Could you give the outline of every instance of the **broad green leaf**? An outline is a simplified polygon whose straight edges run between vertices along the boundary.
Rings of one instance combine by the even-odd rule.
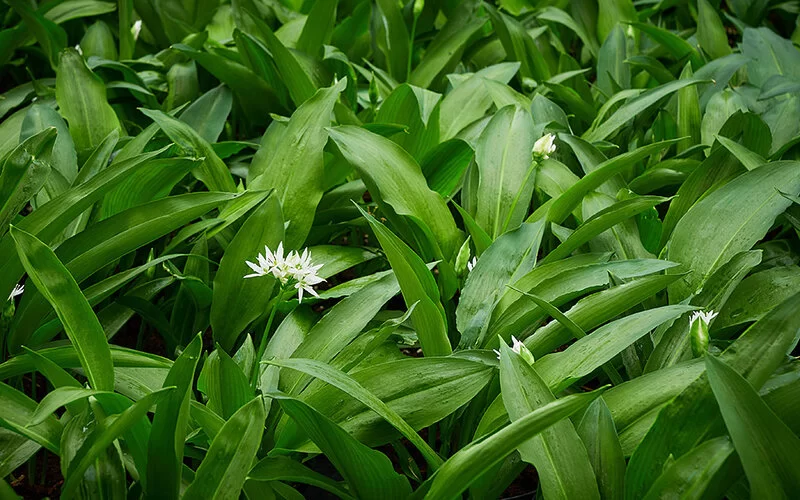
[[[230,193],[218,193],[199,192],[170,197],[127,210],[92,226],[87,230],[64,242],[57,250],[56,254],[77,282],[81,282],[105,265],[202,215],[228,201],[236,199],[238,195]],[[50,338],[28,338],[41,321],[48,308],[43,298],[36,294],[26,294],[26,300],[21,303],[15,329],[9,340],[9,348],[16,351],[20,345],[38,346]]]
[[[100,454],[104,452],[115,440],[144,418],[152,405],[156,403],[175,388],[166,388],[147,395],[124,411],[106,426],[97,426],[93,432],[83,443],[70,463],[65,475],[65,480],[61,492],[62,497],[70,497],[75,494],[86,471]]]
[[[425,88],[433,86],[437,87],[442,74],[446,73],[455,67],[469,42],[485,23],[485,19],[480,17],[465,14],[465,10],[460,10],[450,17],[425,50],[425,55],[409,76],[409,83]]]
[[[331,113],[340,93],[345,89],[347,81],[343,80],[333,86],[319,90],[294,112],[280,138],[280,147],[275,151],[259,151],[254,158],[251,167],[261,174],[251,180],[247,188],[261,190],[274,189],[280,203],[284,219],[289,222],[286,232],[286,243],[288,248],[300,247],[306,239],[314,218],[314,213],[325,189],[323,151],[328,135],[325,129],[330,123]]]
[[[740,176],[696,203],[677,224],[671,238],[667,255],[667,259],[684,264],[680,269],[692,271],[669,288],[671,302],[677,303],[700,289],[712,273],[738,253],[749,249],[767,233],[775,218],[789,206],[791,202],[779,194],[778,189],[791,193],[800,193],[800,162],[774,162]]]
[[[596,398],[600,395],[601,390],[590,393],[569,395],[549,403],[524,416],[491,436],[461,450],[448,459],[431,480],[430,488],[425,497],[432,499],[449,499],[465,490],[483,473],[499,462],[519,446],[551,426],[584,409]]]
[[[719,316],[715,320],[715,328],[724,328],[749,322],[756,321],[765,315],[774,305],[782,302],[800,291],[800,269],[796,266],[781,266],[768,269],[752,274],[744,279],[739,287],[735,289],[719,312]]]
[[[742,43],[742,54],[750,59],[747,63],[748,71],[748,79],[751,84],[760,87],[771,77],[776,74],[781,74],[796,80],[800,80],[800,53],[790,40],[783,38],[768,28],[763,27],[759,28],[749,28],[744,31]]]
[[[580,421],[577,430],[587,450],[589,458],[597,479],[600,498],[607,500],[621,500],[624,495],[624,476],[626,464],[619,441],[613,418],[603,398],[597,398],[587,409]]]
[[[495,31],[502,44],[507,58],[521,63],[520,70],[521,76],[540,81],[549,79],[551,75],[550,69],[541,52],[534,40],[523,25],[516,19],[496,10],[492,7],[486,6]]]
[[[743,473],[734,452],[734,448],[729,438],[724,435],[704,442],[679,458],[666,468],[653,485],[644,498],[650,500],[668,497],[677,497],[689,499],[699,499],[711,496],[724,496],[727,489]],[[721,475],[723,480],[718,479]]]
[[[427,427],[451,414],[474,398],[490,381],[494,375],[494,370],[490,365],[449,356],[441,357],[405,358],[390,362],[373,364],[350,374],[355,381],[382,401],[416,430]],[[346,393],[333,387],[323,387],[314,393],[303,396],[303,400],[328,417],[360,441],[370,446],[380,446],[400,437],[399,433],[380,416]],[[314,448],[308,448],[307,437],[290,423],[277,432],[278,447],[313,452]]]
[[[266,415],[261,397],[256,397],[237,411],[222,427],[214,438],[205,457],[198,468],[193,481],[183,494],[188,498],[217,499],[238,499],[243,486],[260,444]]]
[[[456,321],[458,329],[461,333],[460,347],[471,347],[484,344],[485,334],[495,306],[505,293],[505,286],[515,282],[535,268],[537,256],[544,231],[544,222],[540,221],[532,224],[524,223],[517,229],[502,235],[482,254],[474,267],[470,272],[462,289],[456,312]]]
[[[688,311],[695,310],[690,306],[665,306],[635,313],[602,326],[576,342],[563,351],[548,354],[537,361],[537,371],[548,386],[553,388],[554,392],[559,392],[612,359],[630,345],[663,323],[673,320]]]
[[[363,216],[367,219],[372,229],[380,242],[400,286],[407,309],[416,304],[412,316],[412,320],[424,353],[429,356],[449,355],[453,351],[447,334],[447,321],[444,309],[441,303],[439,290],[433,276],[425,265],[424,261],[393,233],[359,207]]]
[[[645,112],[661,100],[675,92],[690,85],[696,85],[705,81],[695,78],[678,80],[661,85],[647,91],[625,103],[603,122],[584,133],[582,137],[589,142],[601,141],[613,136],[621,128],[632,119]]]
[[[763,498],[791,498],[800,487],[800,477],[797,472],[800,467],[800,440],[769,408],[750,383],[732,367],[721,360],[710,355],[705,358],[708,379],[737,453],[741,459],[753,496]]]
[[[198,158],[204,158],[203,165],[195,170],[195,176],[212,191],[235,192],[236,188],[231,175],[227,167],[213,150],[209,143],[188,125],[160,111],[140,108],[140,111],[157,123],[167,135],[189,155]]]
[[[492,79],[505,84],[509,82],[519,69],[520,64],[515,62],[506,62],[484,68],[472,75],[448,93],[442,100],[440,114],[440,132],[442,141],[452,138],[470,124],[483,117],[493,103],[493,99],[484,84],[484,79]]]
[[[610,98],[620,90],[629,89],[631,81],[631,71],[630,66],[627,62],[627,39],[622,26],[617,25],[608,35],[599,50],[597,65],[597,80],[598,88]]]
[[[352,378],[345,373],[329,365],[318,361],[306,359],[291,358],[283,360],[269,362],[281,367],[297,370],[320,379],[347,393],[377,413],[394,427],[418,449],[433,470],[442,464],[442,460],[405,420],[382,401]]]
[[[717,270],[708,280],[701,291],[690,300],[690,304],[701,307],[708,311],[719,311],[747,274],[762,261],[761,251],[747,251],[736,255],[728,262]],[[646,372],[657,370],[676,363],[691,356],[690,327],[688,317],[684,317],[662,332],[644,368]],[[775,304],[771,302],[770,307]]]
[[[322,55],[324,45],[329,44],[336,19],[336,13],[338,0],[323,0],[314,2],[303,27],[303,29],[297,42],[296,48],[315,58]]]
[[[248,473],[248,480],[263,481],[285,481],[293,483],[301,483],[315,486],[346,500],[353,498],[348,491],[337,482],[309,468],[298,462],[287,457],[275,456],[277,457],[267,457],[258,462]]]
[[[621,154],[603,162],[565,191],[549,205],[543,205],[529,217],[527,221],[538,220],[546,216],[548,221],[561,224],[588,193],[631,166],[637,162],[674,144],[677,140],[668,140],[647,145],[626,153]]]
[[[11,233],[26,271],[40,292],[54,308],[76,350],[82,366],[92,387],[98,390],[109,391],[114,389],[114,373],[111,355],[105,335],[100,324],[86,299],[81,292],[74,278],[51,249],[31,234],[13,227]]]
[[[533,465],[537,470],[543,494],[551,498],[599,498],[597,482],[587,452],[572,423],[568,419],[556,423],[531,439],[519,442],[518,449],[523,460]],[[500,381],[503,401],[512,423],[517,422],[546,405],[558,401],[532,365],[522,356],[511,350],[504,342],[500,345]]]
[[[644,496],[662,472],[670,456],[681,456],[689,451],[705,438],[715,437],[723,432],[723,423],[706,375],[702,373],[659,412],[632,456],[626,472],[626,497],[631,499]],[[784,362],[786,353],[797,344],[796,333],[800,325],[796,312],[800,299],[799,293],[777,306],[768,314],[752,326],[720,355],[723,360],[744,376],[753,387],[760,388],[780,364]]]
[[[309,436],[336,468],[348,484],[354,496],[358,498],[378,498],[399,499],[406,498],[412,492],[407,478],[395,472],[389,459],[383,454],[360,443],[334,422],[304,402],[287,396],[274,395],[280,402],[283,409]]]
[[[446,259],[454,258],[462,240],[462,236],[441,196],[429,188],[419,166],[408,153],[391,141],[363,129],[352,126],[339,126],[329,130],[329,134],[349,163],[358,170],[374,198],[376,194],[398,214],[412,217],[415,223],[428,225]]]
[[[352,342],[375,316],[389,299],[395,296],[400,290],[397,279],[393,273],[389,273],[368,284],[338,303],[314,325],[294,352],[291,357],[314,359],[328,363],[337,356],[339,352]],[[298,373],[284,372],[281,376],[281,387],[283,391],[294,395],[299,394],[309,381],[310,377]]]
[[[728,43],[728,39],[724,27],[716,10],[708,0],[698,0],[698,12],[697,35],[698,43],[701,49],[713,59],[717,59],[725,56],[731,53],[731,49]]]
[[[480,179],[477,191],[477,206],[474,216],[476,221],[492,238],[496,238],[508,229],[515,229],[524,219],[527,213],[533,191],[533,165],[531,155],[533,145],[537,138],[533,136],[533,121],[528,110],[512,106],[506,106],[498,111],[492,118],[478,140],[475,157]]]
[[[23,393],[4,383],[0,382],[0,420],[3,426],[39,444],[54,453],[59,453],[61,435],[63,427],[56,417],[52,415],[48,416],[42,423],[32,426],[28,426],[38,404]]]
[[[148,445],[148,455],[146,477],[147,490],[162,498],[179,498],[181,473],[184,453],[184,444],[189,414],[189,408],[195,371],[202,349],[202,338],[198,334],[181,354],[174,363],[163,384],[164,388],[173,386],[177,389],[159,402],[154,415]]]
[[[61,113],[68,122],[70,131],[77,151],[79,162],[86,158],[113,130],[122,128],[117,115],[107,101],[105,85],[101,79],[88,68],[82,56],[71,48],[63,51],[60,55],[56,83],[56,97]]]
[[[194,60],[205,69],[231,88],[241,105],[246,116],[255,123],[265,123],[269,112],[279,112],[284,110],[275,92],[271,86],[245,66],[236,61],[219,54],[197,50],[185,44],[175,44],[174,48]]]
[[[579,247],[604,231],[640,213],[670,199],[654,196],[643,196],[621,201],[596,213],[585,221],[561,244],[542,260],[542,264],[561,259],[568,256]]]
[[[5,235],[9,224],[12,220],[25,206],[28,202],[44,185],[52,167],[48,161],[44,161],[41,157],[47,157],[48,150],[52,150],[56,137],[56,129],[51,127],[27,139],[11,152],[6,159],[0,172],[0,235]]]
[[[409,46],[410,38],[403,14],[398,4],[389,0],[378,0],[373,8],[373,16],[377,19],[373,24],[372,36],[376,46],[382,55],[388,74],[399,82],[407,81],[410,66],[409,61],[411,56]]]
[[[629,277],[640,276],[653,273],[675,265],[653,260],[636,260],[608,262],[611,254],[580,254],[563,260],[539,266],[512,284],[514,288],[530,293],[535,291],[536,295],[558,307],[565,301],[559,297],[567,296],[571,299],[602,288],[608,284],[608,270],[620,277],[620,273]],[[491,327],[494,333],[506,328],[517,328],[515,333],[508,332],[508,340],[513,335],[525,336],[534,330],[536,305],[525,297],[521,297],[517,291],[509,288],[498,304],[492,318]]]

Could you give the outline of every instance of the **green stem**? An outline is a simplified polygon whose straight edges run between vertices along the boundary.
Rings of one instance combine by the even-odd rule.
[[[255,357],[252,373],[252,378],[251,385],[254,392],[257,387],[258,380],[260,375],[260,363],[266,349],[269,333],[282,297],[283,289],[281,286],[277,295],[269,316],[267,323],[260,342],[256,358]]]

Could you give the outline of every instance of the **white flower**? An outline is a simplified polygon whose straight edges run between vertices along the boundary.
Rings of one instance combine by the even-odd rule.
[[[318,276],[318,272],[323,265],[313,265],[310,253],[306,248],[301,255],[295,251],[291,251],[284,257],[284,250],[281,242],[274,253],[266,246],[264,255],[258,254],[257,263],[245,262],[255,273],[244,276],[246,278],[263,276],[271,274],[284,286],[291,282],[298,291],[298,298],[301,303],[304,291],[314,296],[319,296],[312,287],[326,280]]]
[[[473,257],[467,264],[467,267],[470,272],[472,271],[477,263],[477,257]]]
[[[138,20],[133,23],[133,25],[131,28],[131,32],[133,36],[134,40],[137,40],[141,31],[142,27],[142,20]]]
[[[543,159],[548,159],[550,154],[554,153],[556,151],[556,147],[554,143],[555,137],[553,134],[546,134],[536,141],[533,148],[533,154],[542,158]]]
[[[83,55],[83,52],[81,46],[78,44],[77,43],[74,47],[77,52],[81,55]]]
[[[18,284],[16,285],[15,285],[7,300],[12,300],[16,297],[20,295],[24,292],[24,285],[20,285]]]
[[[690,327],[699,319],[707,327],[712,320],[718,315],[718,312],[714,312],[713,310],[706,312],[700,311],[694,312],[690,318]]]

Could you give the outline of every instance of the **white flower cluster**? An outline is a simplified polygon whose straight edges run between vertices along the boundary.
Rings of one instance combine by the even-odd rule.
[[[477,263],[477,257],[473,257],[467,264],[468,271],[472,272],[471,271],[473,270]]]
[[[298,291],[298,298],[301,303],[304,291],[318,298],[318,295],[312,286],[326,281],[317,274],[322,265],[313,265],[310,253],[307,248],[303,251],[302,255],[295,251],[291,251],[284,257],[284,250],[281,242],[274,253],[265,245],[265,253],[257,255],[257,264],[246,260],[246,264],[255,272],[243,277],[247,278],[271,275],[283,285],[292,282]]]
[[[707,312],[699,311],[692,314],[690,318],[690,328],[698,319],[707,327],[712,320],[719,314],[713,310]]]
[[[536,141],[533,147],[533,155],[542,159],[548,159],[550,154],[554,153],[556,151],[555,138],[554,134],[546,134]]]
[[[12,300],[16,297],[24,293],[24,285],[21,285],[17,284],[12,291],[9,296],[7,300],[11,301]]]

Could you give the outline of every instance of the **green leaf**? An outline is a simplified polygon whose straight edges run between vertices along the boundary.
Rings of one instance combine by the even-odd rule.
[[[537,370],[541,377],[555,392],[559,392],[583,377],[591,373],[604,363],[608,362],[630,345],[663,323],[673,320],[688,311],[695,310],[690,306],[665,306],[635,313],[604,325],[571,345],[565,351],[548,354],[537,361]]]
[[[65,480],[61,492],[62,497],[68,498],[75,494],[88,468],[93,465],[94,461],[102,453],[119,437],[144,418],[152,405],[156,403],[175,388],[167,388],[152,393],[145,396],[120,414],[112,421],[108,421],[107,426],[97,426],[95,430],[83,443],[70,463],[65,475]]]
[[[314,218],[314,214],[325,189],[323,149],[329,138],[325,128],[330,125],[330,117],[337,99],[348,83],[344,79],[335,85],[318,91],[294,112],[280,138],[281,147],[275,151],[268,151],[262,148],[256,154],[250,168],[257,172],[256,176],[251,175],[248,188],[260,190],[274,189],[280,203],[284,219],[290,223],[286,231],[286,248],[300,247],[306,239]]]
[[[549,205],[544,205],[528,218],[528,221],[537,220],[546,215],[548,221],[561,224],[588,193],[597,188],[610,179],[633,165],[637,162],[674,144],[677,140],[668,140],[647,145],[619,155],[603,162],[598,165],[590,172],[569,188]]]
[[[713,59],[717,59],[725,56],[731,53],[731,49],[728,43],[728,39],[723,25],[716,10],[708,0],[698,0],[698,10],[697,37],[700,48]]]
[[[521,440],[518,449],[523,460],[533,465],[537,470],[543,494],[551,498],[599,498],[598,485],[585,446],[581,441],[572,423],[568,420],[563,420],[544,430],[538,435],[529,440]],[[513,423],[521,420],[536,410],[556,401],[555,397],[532,365],[522,356],[511,350],[504,342],[500,345],[500,381],[504,404]]]
[[[589,142],[597,142],[611,137],[628,122],[648,110],[662,99],[688,86],[705,82],[700,79],[684,79],[670,82],[649,90],[630,100],[617,109],[608,119],[588,130],[582,137]]]
[[[408,61],[411,56],[409,46],[410,37],[403,15],[398,4],[390,0],[378,0],[373,8],[373,14],[377,19],[374,25],[372,36],[385,61],[385,66],[389,74],[400,83],[408,78]]]
[[[597,398],[587,409],[580,421],[577,430],[587,450],[591,464],[598,482],[600,497],[605,500],[618,500],[624,498],[624,477],[626,464],[619,441],[613,418],[603,398]]]
[[[5,160],[0,175],[0,235],[4,235],[10,223],[13,219],[42,187],[51,171],[51,164],[40,157],[47,157],[55,144],[56,130],[53,126],[27,139],[14,149]]]
[[[197,335],[176,360],[164,381],[163,387],[176,387],[175,391],[170,394],[166,399],[162,399],[156,408],[148,444],[146,483],[147,491],[162,498],[179,498],[181,472],[183,463],[184,449],[189,413],[189,406],[196,367],[203,347],[201,335]]]
[[[64,50],[60,55],[56,81],[56,97],[61,113],[68,122],[71,135],[76,147],[79,162],[86,158],[113,130],[122,128],[117,115],[107,101],[105,85],[101,79],[88,68],[82,56],[72,48]]]
[[[544,222],[540,221],[532,224],[524,223],[517,229],[502,235],[481,255],[475,266],[470,272],[461,293],[456,311],[457,326],[462,336],[459,344],[461,348],[484,344],[485,335],[495,306],[505,292],[505,285],[515,282],[535,267],[540,244],[544,233]]]
[[[114,375],[112,359],[107,340],[98,320],[74,279],[52,250],[34,236],[12,226],[11,233],[26,271],[36,287],[54,308],[76,350],[82,366],[92,387],[97,390],[110,391],[114,389]]]
[[[750,383],[725,362],[712,356],[706,356],[706,366],[709,382],[719,405],[721,413],[747,476],[753,496],[763,498],[791,498],[800,487],[800,440],[764,402]]]
[[[39,444],[54,453],[59,454],[61,434],[63,429],[62,425],[54,415],[47,416],[42,423],[32,426],[28,426],[38,404],[23,393],[0,381],[0,420],[3,426]]]
[[[565,258],[584,244],[604,231],[624,221],[661,203],[668,202],[668,198],[653,196],[641,196],[618,202],[609,207],[598,212],[585,221],[561,244],[542,260],[542,264]]]
[[[714,271],[730,260],[735,254],[749,249],[767,233],[776,217],[792,203],[778,193],[778,189],[791,193],[800,193],[800,162],[774,162],[740,176],[697,202],[680,220],[674,229],[667,254],[668,259],[683,264],[681,270],[692,271],[670,287],[669,292],[671,302],[676,303],[696,292]]]
[[[453,89],[442,99],[440,111],[440,132],[442,141],[452,138],[470,124],[483,117],[493,103],[493,99],[484,83],[484,79],[491,79],[507,85],[519,69],[520,63],[512,62],[498,64],[484,68],[472,75]]]
[[[355,381],[382,401],[407,422],[415,431],[427,427],[451,414],[470,401],[486,386],[495,375],[494,367],[480,362],[449,356],[445,357],[403,358],[398,360],[373,364],[353,371],[350,375]],[[309,394],[303,394],[304,401],[335,422],[358,440],[372,447],[381,446],[401,436],[387,421],[347,393],[329,386]],[[307,438],[291,422],[276,432],[278,448],[294,449],[312,453],[314,448],[308,446]]]
[[[228,201],[236,199],[239,195],[230,193],[218,193],[198,192],[170,197],[130,209],[98,223],[81,233],[61,244],[57,250],[57,255],[77,282],[82,282],[97,270],[130,252],[168,233]],[[28,294],[27,299],[20,304],[15,330],[9,338],[9,348],[15,350],[23,343],[34,347],[46,341],[51,337],[28,337],[41,322],[48,307],[42,297],[35,294]]]
[[[59,387],[46,394],[39,403],[30,420],[28,426],[35,426],[40,424],[52,416],[57,409],[70,403],[84,399],[99,394],[112,394],[109,392],[83,388],[84,387]]]
[[[468,43],[485,24],[485,18],[464,15],[460,10],[454,15],[450,17],[425,50],[425,55],[409,76],[409,82],[420,87],[426,88],[437,85],[442,75],[455,67],[463,53]]]
[[[406,305],[409,309],[416,303],[412,318],[423,352],[428,356],[435,356],[451,354],[452,350],[447,333],[447,322],[444,309],[440,301],[439,289],[433,276],[425,265],[424,261],[394,234],[359,207],[362,214],[368,221],[381,244],[399,283]]]
[[[524,219],[527,213],[533,191],[533,167],[531,153],[535,141],[533,121],[528,110],[513,106],[506,106],[498,111],[489,122],[478,140],[475,157],[480,179],[477,191],[477,205],[474,219],[492,238],[496,238],[508,229],[515,229]]]
[[[407,478],[395,472],[389,459],[383,454],[360,443],[332,421],[302,401],[282,395],[270,395],[279,401],[283,409],[312,439],[336,468],[348,484],[355,498],[377,498],[400,499],[407,498],[411,491]]]
[[[691,499],[707,498],[711,496],[724,496],[729,486],[741,475],[742,471],[730,440],[727,436],[721,436],[704,442],[679,458],[669,465],[649,490],[645,499],[652,500],[668,497],[677,497]]]
[[[783,38],[768,28],[749,28],[744,30],[742,42],[742,54],[750,59],[747,63],[748,82],[760,88],[771,77],[776,74],[784,75],[796,81],[800,79],[800,53],[790,40]]]
[[[256,397],[237,411],[222,427],[214,438],[205,457],[196,471],[195,478],[183,494],[189,498],[216,499],[238,499],[243,486],[260,444],[266,415],[261,397]]]
[[[275,456],[277,457],[267,457],[258,462],[248,474],[248,480],[261,481],[284,481],[292,483],[301,483],[311,485],[332,493],[340,498],[348,500],[353,498],[346,489],[337,482],[287,457]]]
[[[352,126],[339,126],[329,130],[330,136],[337,145],[348,162],[359,171],[373,197],[377,195],[398,214],[412,217],[415,223],[427,225],[438,243],[445,258],[454,258],[462,241],[462,236],[455,224],[454,220],[441,196],[429,188],[419,166],[409,154],[393,142],[360,128]]]
[[[204,158],[203,165],[195,170],[195,176],[212,191],[235,192],[236,188],[228,168],[216,154],[210,144],[188,125],[160,111],[140,108],[141,112],[156,122],[161,129],[179,146],[184,150],[185,154],[198,158]]]
[[[483,473],[502,460],[519,446],[553,425],[586,408],[603,391],[595,391],[591,393],[569,395],[549,403],[520,418],[491,436],[462,449],[445,462],[432,479],[431,486],[425,497],[431,499],[449,499],[467,489]]]
[[[292,358],[268,363],[300,371],[320,379],[347,393],[377,413],[394,427],[418,449],[433,470],[441,466],[442,460],[405,420],[382,401],[345,373],[327,364],[313,360]]]
[[[338,0],[323,0],[314,2],[306,20],[296,46],[297,49],[304,52],[310,56],[317,58],[322,55],[324,45],[329,44],[336,19],[336,13]]]

